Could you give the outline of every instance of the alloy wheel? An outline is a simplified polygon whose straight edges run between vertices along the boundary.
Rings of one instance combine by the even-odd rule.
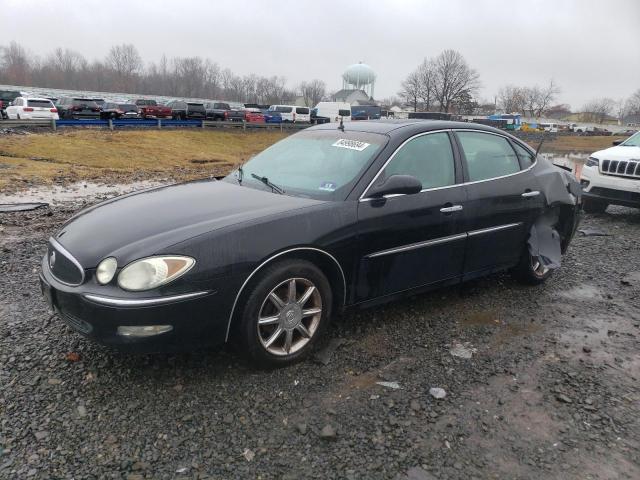
[[[549,270],[549,268],[541,261],[539,257],[535,256],[531,256],[531,264],[532,270],[535,275],[539,277],[544,277],[544,276]]]
[[[264,300],[260,309],[257,325],[258,337],[262,345],[269,353],[279,356],[284,356],[292,354],[302,349],[311,339],[319,328],[322,312],[322,298],[318,289],[310,280],[303,278],[291,278],[282,282],[272,289]]]

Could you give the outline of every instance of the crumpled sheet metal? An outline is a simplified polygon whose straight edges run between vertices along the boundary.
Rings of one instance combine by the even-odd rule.
[[[554,221],[553,216],[542,215],[534,224],[531,229],[528,241],[528,247],[531,255],[537,257],[542,264],[548,268],[553,269],[560,267],[561,257],[561,239],[560,235],[553,227]]]
[[[549,206],[556,204],[576,205],[581,202],[582,192],[581,185],[572,173],[561,169],[550,164],[547,168],[541,171],[538,177],[541,190],[545,197]]]
[[[560,267],[562,252],[561,244],[562,240],[560,234],[554,227],[558,220],[557,212],[552,211],[541,215],[531,227],[528,244],[530,254],[538,258],[547,268],[554,269]],[[582,191],[581,186],[573,174],[553,166],[549,163],[549,167],[542,171],[538,178],[540,187],[549,206],[560,205],[566,205],[575,206],[581,203]]]

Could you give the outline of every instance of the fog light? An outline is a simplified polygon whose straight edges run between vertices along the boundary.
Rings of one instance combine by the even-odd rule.
[[[117,334],[121,336],[130,337],[148,337],[165,333],[171,331],[174,327],[170,325],[148,325],[146,326],[119,326],[117,329]]]

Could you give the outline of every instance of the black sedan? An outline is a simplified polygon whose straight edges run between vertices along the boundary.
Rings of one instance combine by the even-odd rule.
[[[60,317],[77,331],[104,344],[147,351],[190,348],[233,341],[251,358],[263,365],[285,365],[308,354],[335,312],[348,308],[365,307],[507,269],[523,283],[543,283],[557,266],[578,225],[581,201],[580,187],[573,176],[542,158],[515,137],[490,127],[467,123],[411,120],[407,121],[365,121],[344,125],[326,124],[306,129],[271,146],[223,179],[205,180],[152,189],[109,200],[79,212],[52,237],[42,262],[41,283],[43,293]]]

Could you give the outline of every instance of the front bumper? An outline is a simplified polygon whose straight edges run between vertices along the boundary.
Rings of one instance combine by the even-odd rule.
[[[610,175],[604,175],[599,172],[598,167],[585,167],[581,171],[581,181],[583,184],[583,197],[588,200],[591,199],[605,202],[610,204],[634,207],[640,207],[640,179],[626,178],[620,176]]]
[[[60,282],[52,275],[45,257],[42,263],[40,278],[41,291],[46,301],[58,316],[74,330],[99,343],[122,350],[140,352],[168,352],[189,350],[195,348],[216,345],[224,342],[230,309],[216,291],[201,291],[163,297],[142,298],[138,297],[109,297],[80,287],[70,287]],[[149,336],[134,336],[118,334],[118,326],[150,326],[152,325],[171,325],[171,330],[157,335]]]

